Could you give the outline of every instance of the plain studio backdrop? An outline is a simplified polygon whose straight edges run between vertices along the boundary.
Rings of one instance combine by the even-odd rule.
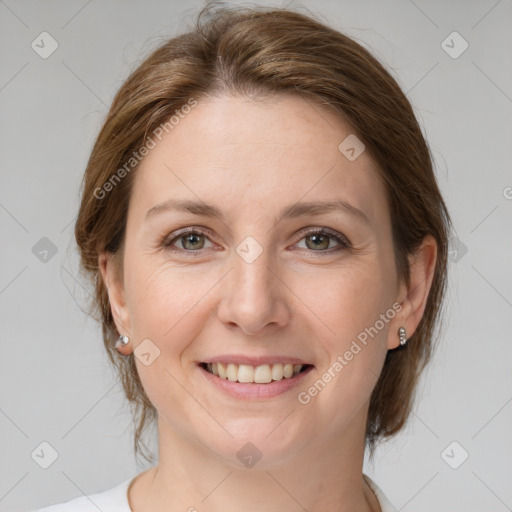
[[[0,174],[0,223],[1,227],[0,276],[1,345],[0,390],[0,511],[19,512],[105,490],[145,469],[133,457],[131,417],[120,387],[107,361],[99,328],[82,312],[88,292],[79,278],[73,231],[80,182],[91,148],[114,94],[130,71],[163,39],[186,30],[203,2],[168,0],[134,1],[109,0],[27,1],[1,0],[0,5]],[[405,512],[500,512],[512,509],[512,375],[511,369],[512,289],[512,175],[511,171],[512,131],[511,0],[453,1],[400,0],[392,1],[303,0],[290,7],[305,7],[368,48],[390,70],[411,101],[434,155],[439,182],[454,222],[445,326],[438,350],[420,384],[415,408],[405,432],[378,448],[373,466],[366,459],[364,469],[380,486],[396,508]],[[154,447],[155,432],[146,441]]]

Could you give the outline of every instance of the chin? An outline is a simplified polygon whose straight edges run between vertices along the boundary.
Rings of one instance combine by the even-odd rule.
[[[306,441],[294,427],[291,423],[286,421],[286,415],[281,411],[280,415],[273,418],[273,416],[228,420],[223,423],[224,427],[232,436],[222,435],[222,439],[217,439],[213,444],[211,437],[207,443],[209,449],[214,451],[223,459],[230,462],[234,467],[243,468],[271,469],[285,462],[304,447]]]

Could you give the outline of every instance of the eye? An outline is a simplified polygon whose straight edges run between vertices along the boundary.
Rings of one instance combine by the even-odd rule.
[[[325,228],[316,228],[306,232],[301,240],[306,240],[306,249],[310,249],[310,252],[329,253],[335,252],[352,247],[347,238],[340,234]],[[172,238],[164,239],[161,244],[166,249],[175,252],[200,253],[205,247],[205,240],[209,240],[208,235],[210,233],[199,228],[187,228],[177,233],[173,234]],[[338,245],[333,250],[328,250],[333,239]],[[177,246],[178,243],[181,247]]]
[[[342,235],[324,228],[320,229],[309,230],[301,240],[305,240],[306,249],[310,249],[314,252],[326,252],[330,253],[349,248],[351,247],[350,242]],[[330,248],[331,240],[335,240],[338,246],[333,250],[326,251]]]
[[[166,248],[174,251],[197,252],[205,247],[205,239],[207,239],[206,232],[197,228],[188,228],[178,233],[172,238],[164,241],[162,245]],[[181,246],[181,248],[175,246],[175,242],[178,242]]]

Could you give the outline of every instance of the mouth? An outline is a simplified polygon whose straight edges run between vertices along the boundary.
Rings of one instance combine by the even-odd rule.
[[[230,362],[203,362],[198,364],[203,370],[223,380],[245,384],[271,384],[272,382],[295,379],[298,376],[308,372],[314,367],[310,364],[300,364],[282,363],[278,362],[269,364],[263,364],[255,366],[247,364],[238,364]]]

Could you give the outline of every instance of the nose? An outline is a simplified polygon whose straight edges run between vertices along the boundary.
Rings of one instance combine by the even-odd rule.
[[[291,293],[276,270],[267,251],[264,250],[253,262],[247,261],[236,252],[233,256],[232,269],[221,284],[222,294],[218,310],[219,319],[230,329],[237,328],[250,335],[264,334],[283,327],[289,322],[290,318],[289,302]]]

